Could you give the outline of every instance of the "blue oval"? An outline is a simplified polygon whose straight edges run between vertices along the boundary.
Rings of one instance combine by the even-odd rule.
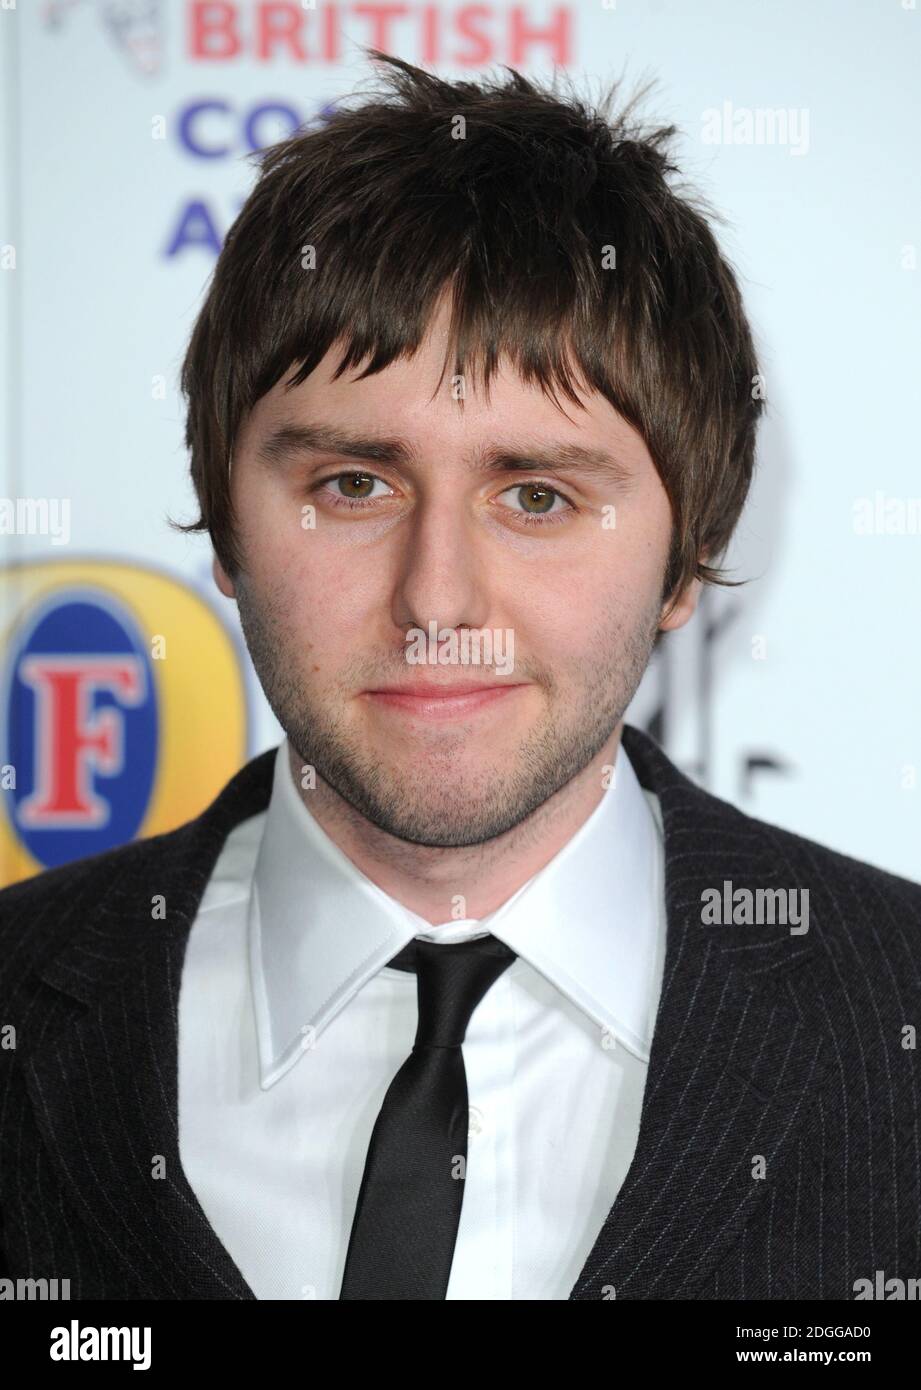
[[[149,807],[157,765],[159,720],[152,666],[143,637],[130,612],[113,596],[98,589],[60,590],[28,615],[10,658],[6,706],[7,749],[4,761],[16,768],[16,789],[9,792],[15,833],[39,863],[48,868],[106,850],[135,839]]]

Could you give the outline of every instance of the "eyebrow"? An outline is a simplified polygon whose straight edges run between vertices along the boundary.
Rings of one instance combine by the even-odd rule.
[[[330,453],[364,462],[411,466],[416,460],[416,452],[402,439],[390,437],[363,437],[339,428],[320,424],[309,425],[286,423],[275,428],[257,447],[257,455],[269,465],[284,464],[304,455]],[[561,468],[622,483],[635,480],[635,473],[624,462],[604,449],[565,442],[554,443],[540,442],[508,447],[488,447],[478,450],[470,460],[471,471],[487,474],[493,473],[550,471]]]

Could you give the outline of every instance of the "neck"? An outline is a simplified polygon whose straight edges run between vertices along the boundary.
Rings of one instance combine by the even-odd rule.
[[[482,844],[452,848],[420,846],[396,838],[363,817],[323,780],[305,797],[299,784],[300,757],[289,743],[289,763],[295,788],[318,824],[359,870],[387,894],[434,926],[462,918],[478,920],[495,911],[557,854],[588,819],[605,793],[604,767],[614,765],[624,723],[620,722],[601,750],[583,770],[516,827]]]

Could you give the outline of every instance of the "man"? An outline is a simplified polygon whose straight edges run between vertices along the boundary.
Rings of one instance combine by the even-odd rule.
[[[221,593],[236,601],[253,664],[286,738],[243,768],[201,816],[178,830],[45,873],[0,894],[0,1021],[16,1033],[3,1055],[0,1149],[3,1273],[69,1277],[72,1298],[566,1299],[854,1298],[863,1279],[921,1275],[917,1029],[921,887],[753,819],[697,787],[624,715],[659,636],[689,621],[703,583],[727,581],[718,567],[750,487],[759,401],[751,337],[736,282],[699,209],[669,185],[668,130],[644,131],[526,82],[450,83],[382,54],[392,89],[264,152],[261,176],[225,245],[183,365],[192,471]]]

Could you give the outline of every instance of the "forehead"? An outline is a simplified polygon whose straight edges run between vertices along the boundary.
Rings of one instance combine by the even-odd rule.
[[[479,372],[457,377],[446,359],[448,340],[444,319],[436,319],[413,355],[399,358],[377,373],[360,379],[361,365],[334,379],[345,345],[334,345],[305,380],[291,387],[287,383],[296,370],[297,363],[256,404],[238,432],[238,450],[257,448],[288,425],[317,426],[363,436],[405,440],[408,452],[425,456],[430,450],[468,452],[524,439],[615,451],[626,462],[651,462],[642,437],[601,393],[590,389],[579,375],[574,376],[579,400],[573,401],[557,388],[554,396],[535,381],[526,381],[511,358],[501,357],[487,387]]]

